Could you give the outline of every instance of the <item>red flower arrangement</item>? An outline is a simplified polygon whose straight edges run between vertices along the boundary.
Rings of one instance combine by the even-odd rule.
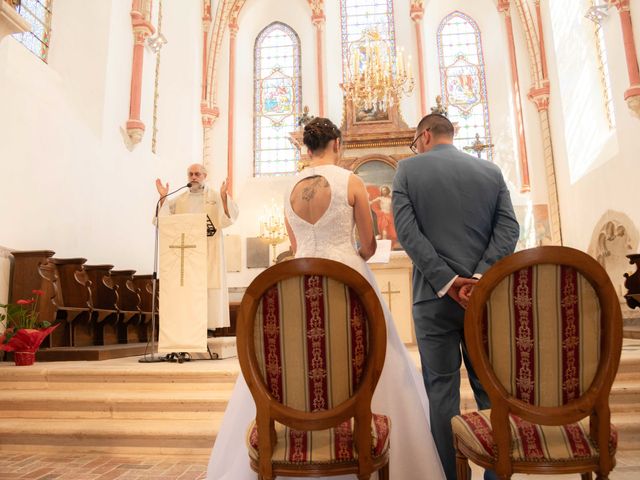
[[[40,346],[43,341],[59,324],[53,325],[47,321],[39,321],[37,309],[39,298],[45,293],[40,290],[33,290],[33,297],[29,299],[23,299],[17,300],[15,304],[0,304],[1,307],[6,309],[6,313],[0,315],[0,322],[4,322],[5,326],[4,334],[0,336],[0,350],[6,351],[34,353]]]

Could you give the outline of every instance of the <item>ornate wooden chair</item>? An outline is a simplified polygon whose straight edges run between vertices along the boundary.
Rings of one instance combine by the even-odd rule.
[[[619,302],[607,273],[593,258],[577,250],[565,247],[540,247],[519,252],[496,263],[482,278],[474,290],[465,317],[465,338],[471,361],[491,401],[492,409],[464,414],[453,418],[452,425],[457,456],[457,474],[459,479],[469,479],[468,459],[485,468],[495,470],[499,478],[508,479],[513,473],[564,474],[581,472],[583,479],[590,479],[592,471],[601,479],[606,479],[615,464],[617,434],[610,422],[609,395],[619,363],[622,341],[622,323]]]
[[[325,259],[306,258],[287,261],[267,269],[252,282],[244,295],[240,308],[237,337],[238,354],[242,372],[256,404],[256,420],[249,426],[247,438],[251,466],[261,479],[270,480],[278,476],[324,476],[355,474],[361,479],[368,479],[373,472],[379,471],[379,479],[388,479],[389,418],[371,413],[371,399],[383,366],[386,349],[386,329],[383,312],[374,290],[362,276],[345,265]]]

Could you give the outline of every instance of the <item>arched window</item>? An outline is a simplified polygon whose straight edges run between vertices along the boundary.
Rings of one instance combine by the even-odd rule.
[[[391,54],[395,57],[395,36],[393,6],[393,0],[341,0],[341,10],[343,65],[343,78],[346,82],[349,77],[349,73],[353,65],[352,52],[353,43],[358,41],[366,30],[376,29],[381,39],[389,43]]]
[[[51,6],[52,0],[22,0],[17,8],[18,13],[28,22],[31,28],[31,32],[14,34],[14,37],[28,49],[45,62],[47,62],[51,27]]]
[[[445,17],[439,25],[437,38],[442,97],[444,105],[448,108],[448,117],[458,128],[454,143],[459,149],[473,144],[477,134],[482,144],[491,144],[491,138],[487,97],[485,70],[480,31],[475,21],[470,17],[459,11],[455,11]],[[481,153],[482,158],[492,160],[491,148]]]
[[[256,39],[254,54],[254,175],[259,176],[295,173],[300,153],[289,141],[289,134],[296,129],[301,110],[301,75],[300,71],[301,55],[299,38],[295,31],[284,23],[274,22],[263,30]]]

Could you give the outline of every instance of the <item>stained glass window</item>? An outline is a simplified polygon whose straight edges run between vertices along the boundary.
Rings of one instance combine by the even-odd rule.
[[[295,31],[285,24],[278,22],[274,22],[263,30],[256,39],[254,53],[254,175],[259,176],[295,173],[300,153],[289,141],[289,134],[297,128],[298,119],[301,113],[301,80],[300,67],[301,55],[299,38]]]
[[[442,97],[444,105],[448,108],[448,117],[458,127],[453,143],[460,149],[475,143],[477,134],[482,144],[491,144],[491,138],[484,61],[480,31],[475,21],[470,17],[459,11],[455,11],[445,17],[439,25],[437,37]],[[481,153],[482,158],[492,160],[492,150],[488,149]]]
[[[393,0],[341,0],[342,45],[343,55],[343,79],[346,81],[353,64],[352,52],[354,51],[354,43],[361,39],[365,30],[376,29],[381,39],[387,41],[390,47],[392,56],[395,56],[395,35],[393,9]],[[365,60],[363,55],[360,62]]]
[[[51,6],[52,0],[22,0],[20,4],[17,8],[18,13],[28,22],[31,27],[31,32],[14,34],[14,37],[28,49],[45,62],[47,62],[51,27]]]

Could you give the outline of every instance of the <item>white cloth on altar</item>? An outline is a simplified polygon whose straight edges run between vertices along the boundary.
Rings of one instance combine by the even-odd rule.
[[[198,193],[186,192],[174,199],[164,203],[159,212],[159,216],[174,214],[197,213],[206,213],[217,232],[212,236],[207,238],[207,281],[208,285],[207,294],[207,329],[213,329],[226,327],[230,326],[228,289],[226,282],[226,273],[224,253],[223,229],[233,224],[237,218],[239,211],[238,207],[231,197],[227,195],[227,206],[230,217],[225,214],[222,199],[218,191],[207,187]],[[206,228],[206,224],[202,227]]]
[[[185,352],[207,352],[207,268],[206,264],[207,254],[207,242],[206,231],[201,227],[207,218],[204,213],[166,216],[159,219],[160,277],[160,311],[158,353]]]

